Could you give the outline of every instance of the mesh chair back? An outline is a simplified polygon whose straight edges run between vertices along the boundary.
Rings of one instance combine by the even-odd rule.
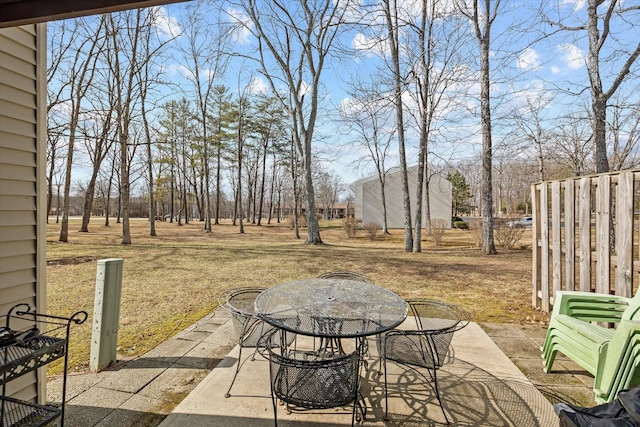
[[[359,349],[349,354],[334,355],[312,351],[290,350],[278,344],[278,340],[273,339],[273,334],[280,332],[276,330],[264,336],[259,349],[270,362],[270,374],[272,394],[283,402],[305,408],[322,409],[342,406],[356,401],[358,386]]]
[[[454,333],[468,324],[470,320],[469,314],[462,308],[435,300],[422,299],[407,301],[415,319],[417,330],[407,330],[395,329],[384,334],[382,348],[382,353],[385,375],[385,399],[386,403],[385,415],[388,410],[388,398],[386,360],[391,360],[410,367],[425,378],[427,384],[432,387],[440,404],[444,416],[448,425],[448,419],[440,398],[436,372],[445,362]],[[426,368],[433,383],[433,385],[417,368]]]
[[[418,366],[434,368],[438,368],[443,365],[447,357],[454,332],[466,326],[470,320],[468,312],[455,305],[448,304],[442,301],[421,299],[407,301],[415,319],[418,329],[424,332],[424,338],[418,336],[421,340],[419,351],[425,363],[414,363]],[[425,346],[429,347],[427,352],[426,350]]]
[[[234,330],[237,341],[242,347],[256,347],[259,339],[269,328],[255,316],[255,312],[254,303],[257,296],[267,288],[255,287],[253,288],[244,288],[234,289],[222,295],[219,303],[231,313]]]
[[[455,305],[449,304],[442,301],[425,299],[414,299],[412,300],[407,300],[410,309],[416,321],[417,326],[419,330],[430,331],[440,330],[453,327],[454,331],[463,328],[470,320],[469,315],[466,311]]]

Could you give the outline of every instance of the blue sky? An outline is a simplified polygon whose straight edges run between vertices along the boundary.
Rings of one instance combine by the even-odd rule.
[[[537,2],[522,0],[502,0],[502,11],[493,27],[492,55],[494,107],[494,142],[496,146],[502,143],[509,126],[501,126],[501,118],[507,114],[526,107],[527,100],[548,99],[548,105],[543,111],[543,116],[552,126],[555,119],[573,109],[584,114],[583,104],[588,101],[588,78],[586,68],[587,39],[586,32],[561,32],[549,37],[541,37],[552,28],[542,22]],[[386,56],[385,41],[376,38],[376,26],[381,23],[381,16],[374,16],[365,28],[351,28],[338,40],[341,46],[351,49],[351,54],[330,59],[323,73],[322,104],[323,112],[316,145],[322,152],[335,154],[326,156],[325,168],[332,169],[348,183],[371,173],[372,169],[355,170],[351,163],[364,153],[347,144],[352,136],[335,131],[341,127],[331,120],[348,98],[349,81],[356,76],[376,82],[375,72],[383,63]],[[479,118],[474,114],[479,106],[474,99],[479,92],[473,58],[478,49],[473,37],[467,47],[470,61],[460,66],[460,74],[470,76],[473,80],[460,83],[449,99],[453,100],[463,90],[469,98],[464,101],[465,111],[450,115],[444,108],[440,120],[441,131],[433,146],[441,163],[472,158],[478,154],[480,145]],[[235,91],[240,87],[250,86],[252,91],[268,91],[268,85],[264,78],[254,70],[251,61],[234,59],[225,78],[219,81]],[[582,25],[586,19],[586,0],[545,0],[543,9],[549,20],[560,21],[567,25]],[[187,8],[194,6],[193,1],[169,5],[159,8],[160,14],[156,24],[159,31],[167,37],[178,35],[173,44],[185,43],[181,21]],[[234,50],[240,53],[249,53],[255,49],[255,41],[250,32],[251,25],[240,9],[228,3],[224,3],[224,8],[220,16],[228,22],[242,23],[233,39]],[[178,83],[190,73],[189,67],[172,48],[173,55],[162,65],[167,77]],[[640,37],[632,18],[629,22],[616,22],[615,34],[620,45],[634,47]],[[638,79],[630,79],[621,90],[637,100]],[[409,133],[408,164],[414,163],[416,134]],[[406,0],[401,4],[408,9],[407,20],[417,11],[418,0]],[[619,60],[603,76],[607,89],[611,74],[619,69]],[[362,0],[358,4],[361,10],[370,9],[374,2]],[[443,2],[445,8],[452,8],[452,0]],[[392,158],[387,165],[394,166],[398,158]],[[212,10],[209,18],[218,19],[217,14]],[[378,46],[375,52],[367,49],[372,46]],[[635,3],[627,0],[623,4]]]

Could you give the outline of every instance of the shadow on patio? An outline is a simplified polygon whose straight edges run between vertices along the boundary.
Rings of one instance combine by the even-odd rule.
[[[454,336],[450,360],[437,374],[444,406],[453,426],[497,426],[546,427],[559,425],[552,406],[477,324],[472,323]],[[246,427],[273,426],[273,417],[268,380],[268,362],[258,356],[254,361],[246,360],[229,398],[225,398],[224,394],[233,374],[232,359],[228,359],[219,365],[188,395],[162,423],[162,427],[187,426],[191,427],[204,426]],[[444,425],[444,418],[433,393],[413,371],[389,363],[389,419],[384,421],[384,398],[383,377],[378,374],[379,365],[374,354],[367,368],[362,371],[364,377],[361,389],[368,410],[364,426],[431,426]],[[283,406],[278,406],[278,424],[283,427],[306,426],[304,427],[351,425],[351,408],[332,410],[295,410],[289,415]],[[229,358],[237,358],[237,347],[229,354]],[[249,360],[252,352],[246,352]]]

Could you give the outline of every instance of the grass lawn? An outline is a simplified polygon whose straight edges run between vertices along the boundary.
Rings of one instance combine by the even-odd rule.
[[[68,315],[78,310],[87,310],[90,319],[82,325],[73,327],[70,345],[71,370],[84,371],[88,369],[97,259],[124,258],[124,266],[119,338],[119,358],[126,359],[142,354],[216,308],[218,295],[226,289],[245,286],[272,286],[286,281],[315,276],[330,270],[352,270],[365,274],[372,281],[394,291],[403,297],[425,297],[442,299],[465,306],[476,322],[546,322],[548,316],[531,308],[531,237],[528,229],[518,248],[513,250],[499,249],[499,255],[484,257],[474,245],[471,232],[464,230],[447,230],[439,247],[423,237],[423,253],[407,253],[403,252],[403,230],[392,230],[390,235],[369,241],[362,230],[355,238],[349,239],[338,221],[321,223],[323,246],[305,246],[306,229],[301,230],[302,239],[296,240],[286,223],[260,226],[245,224],[245,234],[238,234],[238,227],[227,223],[215,226],[210,234],[204,233],[200,222],[181,226],[164,222],[156,223],[158,237],[150,237],[148,220],[131,220],[133,245],[121,245],[121,225],[112,220],[112,227],[103,227],[104,218],[92,218],[88,233],[79,233],[80,221],[70,220],[69,243],[57,242],[60,225],[51,220],[47,228],[47,311],[54,314]],[[60,370],[60,365],[53,365],[52,373]]]

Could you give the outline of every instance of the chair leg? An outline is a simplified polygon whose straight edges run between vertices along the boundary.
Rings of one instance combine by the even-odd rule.
[[[554,363],[557,353],[557,349],[553,348],[546,354],[543,354],[543,370],[545,373],[549,373],[552,371],[552,367]]]
[[[445,419],[447,425],[450,425],[450,421],[449,421],[442,402],[439,391],[437,380],[437,376],[436,369],[433,369],[433,373],[432,376],[434,384],[434,390],[435,394],[440,406]]]
[[[386,358],[382,357],[381,356],[381,361],[383,366],[384,382],[385,404],[385,408],[384,421],[388,420],[388,406],[389,408],[388,399],[388,395],[387,374],[387,363]]]
[[[356,344],[358,348],[358,358],[356,368],[356,382],[351,425],[354,426],[354,421],[363,422],[366,418],[366,406],[364,400],[364,398],[360,392],[360,387],[361,383],[360,378],[361,364],[363,361],[366,338],[358,338]],[[344,352],[341,341],[338,340],[339,346],[343,355]],[[360,398],[362,398],[362,404],[360,404]]]
[[[273,410],[274,416],[274,427],[276,427],[278,426],[277,419],[277,399],[273,392],[273,388],[271,391],[271,397]]]
[[[236,369],[233,378],[225,395],[225,398],[229,398],[231,396],[230,392],[232,388],[238,374],[241,367],[242,360],[242,356],[243,342],[241,341],[239,345],[239,350],[238,359],[236,365]]]

